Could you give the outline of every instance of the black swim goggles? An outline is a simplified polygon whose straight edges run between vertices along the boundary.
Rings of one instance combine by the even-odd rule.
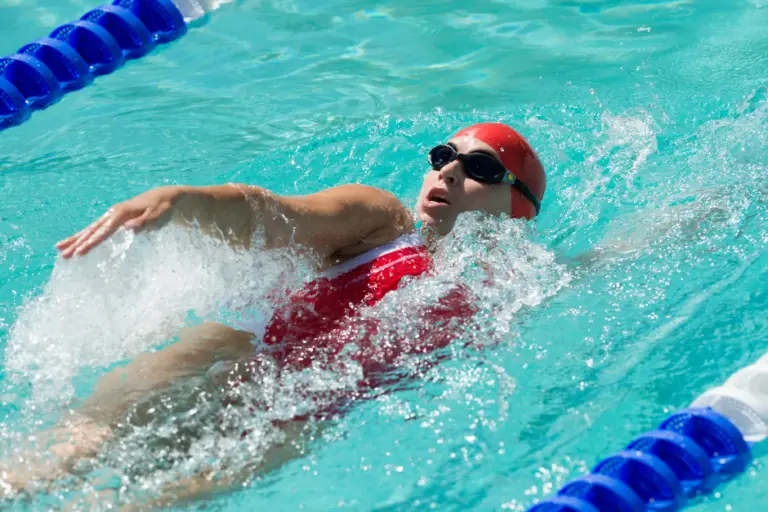
[[[428,162],[434,170],[440,170],[454,160],[459,160],[462,164],[467,176],[479,182],[490,184],[508,184],[516,189],[534,205],[537,215],[540,210],[540,201],[525,184],[521,181],[499,161],[490,154],[478,151],[474,151],[466,154],[460,153],[451,143],[438,145],[431,149],[428,154]]]

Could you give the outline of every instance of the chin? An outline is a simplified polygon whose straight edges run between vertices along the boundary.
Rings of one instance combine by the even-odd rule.
[[[452,229],[455,221],[449,221],[442,219],[433,217],[420,211],[420,218],[424,226],[427,226],[435,230],[439,235],[444,236],[448,234]]]
[[[457,219],[450,209],[431,209],[425,208],[420,202],[416,207],[417,214],[423,225],[433,228],[436,232],[442,236],[447,235],[452,229]]]

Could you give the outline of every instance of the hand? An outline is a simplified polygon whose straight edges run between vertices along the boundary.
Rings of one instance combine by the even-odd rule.
[[[177,187],[161,187],[149,191],[114,206],[98,219],[81,231],[57,243],[56,247],[61,253],[62,257],[66,259],[76,255],[81,256],[87,254],[91,249],[111,236],[118,228],[123,227],[137,232],[146,227],[159,227],[166,223],[170,215],[167,214],[173,205],[174,200],[181,195],[181,189]]]

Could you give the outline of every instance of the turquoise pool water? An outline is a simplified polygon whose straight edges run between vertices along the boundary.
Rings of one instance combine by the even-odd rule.
[[[468,123],[498,119],[519,127],[539,152],[549,174],[541,218],[530,226],[467,217],[439,256],[443,276],[410,288],[373,312],[393,325],[408,324],[407,307],[427,303],[445,282],[460,278],[482,294],[483,328],[452,348],[450,359],[427,370],[413,370],[418,383],[365,400],[309,444],[306,452],[241,492],[213,500],[216,510],[521,510],[589,467],[767,350],[768,220],[768,88],[768,4],[764,1],[528,1],[329,2],[245,0],[224,6],[180,41],[126,67],[0,135],[0,448],[7,450],[87,392],[106,369],[172,337],[177,327],[198,317],[217,318],[233,306],[258,305],[272,282],[304,278],[303,266],[288,255],[239,254],[174,229],[131,240],[123,237],[76,265],[58,262],[52,246],[115,203],[158,184],[248,181],[285,194],[301,194],[349,181],[384,187],[412,205],[418,193],[426,149]],[[88,1],[0,0],[0,54],[6,54],[90,9]],[[106,474],[125,482],[124,500],[141,494],[140,485],[182,475],[183,466],[150,470],[147,461],[157,456],[136,432],[102,459],[85,481],[101,486]],[[690,507],[700,511],[758,511],[768,498],[765,463],[759,456],[745,475]],[[257,453],[273,439],[269,432],[234,448],[215,436],[193,445],[202,453],[231,456],[245,445]],[[344,377],[317,373],[297,377],[296,388],[344,386]],[[502,278],[486,289],[474,277],[473,264],[489,260]],[[32,507],[54,506],[72,497],[67,488],[38,499]],[[468,224],[479,220],[486,238],[471,237]]]

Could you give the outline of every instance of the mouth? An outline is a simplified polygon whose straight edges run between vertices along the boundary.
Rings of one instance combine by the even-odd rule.
[[[451,204],[448,198],[447,192],[441,189],[436,188],[429,191],[426,198],[426,203],[431,206],[445,205],[449,205]]]

